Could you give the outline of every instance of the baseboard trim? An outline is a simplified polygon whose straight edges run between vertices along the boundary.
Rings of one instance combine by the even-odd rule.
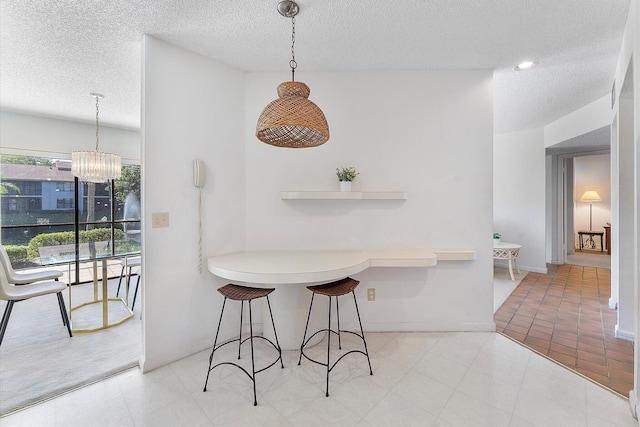
[[[635,335],[633,331],[629,331],[621,329],[620,330],[618,325],[616,325],[615,328],[615,337],[621,339],[623,339],[629,341],[634,341]]]
[[[189,345],[177,346],[175,350],[162,353],[153,358],[147,358],[141,356],[139,365],[142,372],[144,374],[169,364],[205,350],[211,350],[214,338],[213,335],[209,337],[203,337],[194,342]],[[218,339],[219,343],[221,343],[237,337],[238,331],[229,329],[227,330],[221,330]],[[260,324],[254,324],[254,335],[262,335],[262,328]]]
[[[363,323],[363,328],[365,332],[449,332],[496,332],[496,326],[494,322],[480,323],[395,323],[383,322],[379,323],[373,322]],[[357,327],[357,323],[353,325]]]
[[[532,272],[542,274],[547,274],[549,270],[545,267],[546,268],[538,268],[529,266],[519,265],[518,264],[518,268],[524,273],[525,272]],[[506,261],[498,260],[494,260],[494,266],[496,267],[508,269],[508,262]],[[516,271],[514,267],[514,269],[514,274]]]
[[[630,391],[629,396],[629,402],[632,415],[638,421],[639,427],[640,425],[640,419],[638,418],[638,414],[640,410],[637,393],[636,393],[635,389],[634,389]]]
[[[496,332],[496,326],[494,322],[478,323],[392,323],[386,322],[374,323],[363,323],[363,328],[365,332],[474,332]],[[167,352],[159,356],[152,359],[146,359],[141,356],[139,366],[143,374],[145,374],[151,371],[197,353],[201,351],[211,349],[213,338],[208,338],[199,341],[198,343],[190,346],[188,350]],[[356,323],[345,323],[341,322],[341,329],[350,330],[358,330],[360,326]],[[227,334],[218,340],[221,342],[236,337],[238,332]],[[258,332],[254,329],[254,334],[259,335],[262,331]]]
[[[520,269],[527,271],[542,274],[546,274],[548,273],[548,269],[546,268],[537,268],[526,266],[522,266],[522,268]]]

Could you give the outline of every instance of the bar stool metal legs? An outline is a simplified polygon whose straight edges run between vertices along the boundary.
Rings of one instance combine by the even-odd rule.
[[[329,397],[329,376],[334,367],[346,356],[353,353],[359,353],[365,355],[367,359],[370,371],[370,375],[373,375],[367,345],[365,338],[354,290],[360,282],[350,278],[346,278],[341,280],[327,284],[308,286],[307,288],[312,291],[312,295],[305,331],[300,349],[300,353],[298,365],[300,365],[303,355],[307,360],[326,367],[326,396]],[[329,297],[329,306],[328,327],[317,331],[307,338],[308,327],[313,305],[315,294],[325,295]],[[349,293],[353,295],[355,307],[360,329],[360,333],[340,329],[340,321],[338,297]],[[338,346],[341,350],[341,333],[347,333],[355,335],[362,339],[364,346],[364,351],[360,350],[351,350],[343,354],[332,364],[330,360],[331,335],[335,333],[338,337]],[[306,345],[317,335],[327,332],[327,352],[326,363],[310,358],[304,351]],[[331,324],[332,298],[335,298],[336,306],[337,330],[332,330]]]
[[[229,365],[237,367],[247,375],[251,380],[253,384],[254,406],[257,406],[256,381],[256,374],[264,371],[273,366],[279,361],[283,369],[282,352],[278,339],[268,296],[275,289],[271,288],[253,288],[237,285],[229,284],[217,289],[225,297],[223,303],[219,321],[211,354],[209,358],[209,366],[203,391],[206,392],[210,373],[214,368],[224,365]],[[217,344],[222,320],[227,299],[237,300],[241,302],[240,329],[239,337],[226,342],[219,345]],[[252,313],[251,300],[266,297],[268,307],[273,328],[276,344],[264,336],[254,336],[253,331]],[[214,353],[222,347],[233,342],[238,341],[238,360],[241,360],[241,345],[250,339],[251,353],[251,374],[245,368],[238,364],[226,361],[220,362],[213,366]],[[254,343],[254,338],[258,339],[262,339],[269,343],[278,352],[278,356],[272,363],[265,367],[257,370],[255,366]],[[250,332],[249,337],[242,339],[242,316],[244,305],[244,301],[248,301],[249,311],[249,324]]]

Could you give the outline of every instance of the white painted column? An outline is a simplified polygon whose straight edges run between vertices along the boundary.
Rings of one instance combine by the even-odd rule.
[[[635,206],[634,163],[634,133],[633,100],[621,97],[619,101],[619,111],[618,120],[619,128],[618,151],[618,172],[619,182],[617,187],[618,195],[618,222],[611,225],[617,229],[612,230],[612,250],[617,249],[617,259],[619,268],[618,287],[619,291],[618,310],[618,322],[616,326],[616,337],[633,341],[635,327],[634,323],[636,310],[634,294],[635,290],[634,282],[635,270],[634,253]]]

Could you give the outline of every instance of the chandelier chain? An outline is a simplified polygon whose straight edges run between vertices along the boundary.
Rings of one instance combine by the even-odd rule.
[[[290,65],[292,73],[292,81],[296,80],[295,79],[295,70],[297,67],[297,63],[295,59],[295,16],[291,16],[292,26],[292,37],[291,52],[292,58],[290,62]]]
[[[96,144],[95,151],[98,152],[99,150],[99,98],[100,97],[96,96]]]

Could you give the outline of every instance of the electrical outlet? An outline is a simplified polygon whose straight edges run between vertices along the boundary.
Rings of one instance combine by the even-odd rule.
[[[376,297],[376,292],[375,288],[368,288],[367,291],[367,295],[368,301],[375,301]]]
[[[152,228],[170,227],[169,226],[169,213],[167,212],[161,212],[159,213],[152,213]]]

